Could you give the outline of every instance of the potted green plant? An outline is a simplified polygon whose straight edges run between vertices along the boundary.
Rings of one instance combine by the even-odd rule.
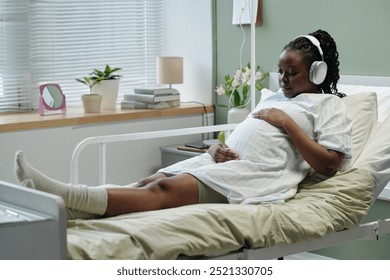
[[[94,69],[92,73],[90,74],[90,78],[94,83],[91,88],[92,89],[92,93],[96,93],[102,95],[102,100],[101,109],[115,109],[117,101],[119,86],[121,76],[116,73],[122,69],[120,68],[112,68],[107,64],[103,70]]]
[[[76,82],[77,81],[88,86],[89,88],[89,94],[84,94],[81,96],[84,110],[85,113],[99,113],[101,109],[102,95],[98,94],[93,94],[92,91],[93,86],[97,83],[97,81],[93,79],[92,80],[89,76],[85,76],[81,79],[76,79]]]

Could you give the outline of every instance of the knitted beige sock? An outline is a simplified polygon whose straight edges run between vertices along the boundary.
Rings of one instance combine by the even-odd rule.
[[[85,212],[80,212],[82,211],[75,210],[68,208],[66,209],[67,213],[67,218],[68,220],[81,219],[96,219],[101,217],[101,215],[93,214]],[[32,180],[31,179],[27,179],[21,182],[20,181],[20,185],[33,189],[36,189],[34,184]]]
[[[92,214],[102,215],[106,212],[108,198],[106,189],[103,187],[89,187],[85,185],[76,185],[66,184],[48,177],[30,165],[24,157],[23,151],[17,151],[15,158],[15,173],[19,183],[31,187],[31,184],[35,189],[54,194],[62,197],[65,203],[68,208]]]

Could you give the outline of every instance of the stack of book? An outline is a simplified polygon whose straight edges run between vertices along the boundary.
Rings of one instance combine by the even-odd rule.
[[[134,88],[134,94],[125,94],[124,99],[121,103],[121,108],[126,109],[163,109],[178,106],[180,103],[180,96],[179,92],[175,89],[169,88]]]

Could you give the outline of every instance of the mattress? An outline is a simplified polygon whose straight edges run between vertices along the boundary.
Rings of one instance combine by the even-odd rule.
[[[300,184],[298,192],[295,197],[281,204],[241,205],[219,204],[199,204],[163,210],[129,214],[108,218],[88,220],[69,220],[67,226],[68,259],[168,259],[208,257],[222,255],[243,248],[255,248],[268,247],[281,244],[290,244],[317,239],[329,233],[355,227],[367,213],[372,201],[372,194],[375,187],[375,181],[368,170],[361,168],[351,168],[327,179],[315,173],[311,174]]]

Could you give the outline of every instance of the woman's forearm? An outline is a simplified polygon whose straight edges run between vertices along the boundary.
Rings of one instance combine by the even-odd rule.
[[[302,156],[315,171],[325,175],[333,175],[337,171],[344,156],[343,154],[332,150],[328,150],[316,142],[312,139],[297,125],[293,119],[287,118],[282,126],[295,146]]]

